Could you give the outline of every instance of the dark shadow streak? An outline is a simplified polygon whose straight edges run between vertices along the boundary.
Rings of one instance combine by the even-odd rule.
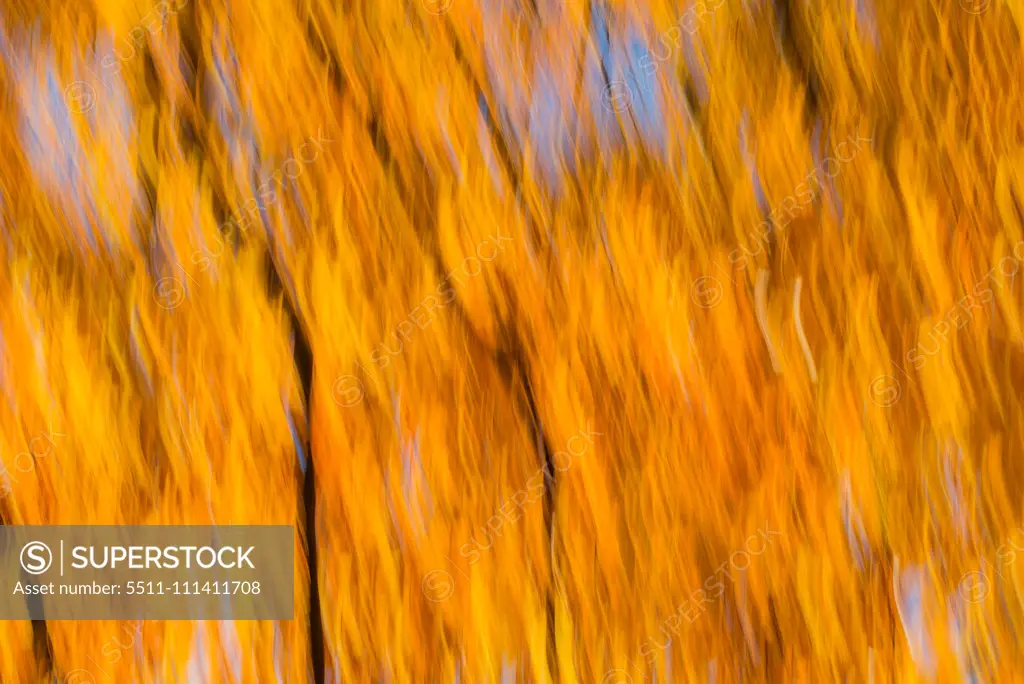
[[[311,447],[311,429],[309,423],[312,396],[313,356],[306,332],[296,311],[297,304],[283,294],[283,281],[269,251],[266,258],[266,271],[268,288],[271,299],[281,296],[290,320],[294,336],[294,363],[301,382],[306,422],[301,438],[306,455],[306,465],[303,480],[302,504],[304,508],[304,521],[306,533],[306,552],[310,578],[309,591],[310,654],[314,684],[325,684],[325,648],[320,599],[317,533],[315,460]],[[301,471],[299,464],[296,469]]]

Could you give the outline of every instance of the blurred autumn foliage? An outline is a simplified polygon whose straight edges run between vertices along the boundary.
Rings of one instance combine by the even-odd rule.
[[[3,1],[0,8],[0,450],[5,524],[295,524],[297,531],[294,622],[4,622],[0,628],[0,682],[602,682],[1024,682],[1024,565],[1013,562],[1024,546],[1021,287],[1024,6],[1015,0],[635,0],[205,0]]]

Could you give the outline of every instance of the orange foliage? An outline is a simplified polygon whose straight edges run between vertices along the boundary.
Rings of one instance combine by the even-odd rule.
[[[392,1],[136,0],[26,3],[7,1],[0,16],[0,450],[5,524],[286,524],[296,526],[296,620],[280,622],[4,622],[0,628],[0,682],[402,682],[945,682],[1023,682],[1024,564],[1014,564],[1024,541],[1022,290],[1022,5],[1008,0],[738,0]],[[56,432],[44,456],[30,445]]]

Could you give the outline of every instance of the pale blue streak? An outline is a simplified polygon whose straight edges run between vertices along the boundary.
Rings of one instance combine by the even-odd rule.
[[[502,658],[503,662],[502,667],[502,671],[501,684],[516,684],[516,672],[517,672],[515,660],[509,660],[507,655],[503,654]]]
[[[217,625],[222,646],[231,671],[233,675],[233,681],[242,681],[242,646],[236,629],[233,622],[223,621],[218,621]],[[230,601],[226,595],[222,603],[230,606]],[[250,660],[253,661],[253,654],[250,650]]]
[[[756,163],[756,141],[751,139],[750,111],[744,108],[739,126],[739,138],[745,166],[750,176],[755,196],[760,212],[765,215],[769,214],[768,203],[759,174]]]
[[[28,91],[21,114],[19,137],[33,171],[47,192],[62,205],[62,209],[75,211],[79,223],[89,226],[88,213],[96,214],[97,208],[92,193],[69,192],[90,185],[90,175],[83,170],[78,160],[84,159],[83,147],[71,122],[70,113],[64,101],[63,89],[58,81],[52,47],[33,54],[26,52],[17,58],[18,78]],[[35,57],[45,62],[46,80],[44,88],[40,89],[30,65]],[[91,249],[97,249],[95,235],[90,230],[88,237]],[[57,140],[46,130],[51,124],[57,133]],[[38,43],[38,34],[33,42]]]
[[[925,587],[925,572],[921,566],[912,566],[905,569],[897,579],[898,586],[902,588],[899,598],[901,620],[912,657],[921,674],[930,675],[935,671],[936,661],[929,634],[923,608],[923,598]]]
[[[880,39],[875,8],[872,0],[852,0],[855,4],[858,23],[863,26],[875,47],[879,47]]]
[[[630,26],[628,47],[624,53],[619,52],[626,61],[630,74],[629,81],[632,85],[634,115],[640,134],[648,148],[662,151],[667,141],[667,133],[658,89],[654,87],[637,87],[643,77],[640,66],[642,57],[650,55],[651,49],[635,26]]]
[[[284,412],[290,431],[293,441],[293,445],[299,460],[300,468],[304,474],[307,468],[307,459],[303,444],[293,420],[287,401],[287,396],[282,393],[282,403]],[[294,345],[294,332],[292,335]]]

